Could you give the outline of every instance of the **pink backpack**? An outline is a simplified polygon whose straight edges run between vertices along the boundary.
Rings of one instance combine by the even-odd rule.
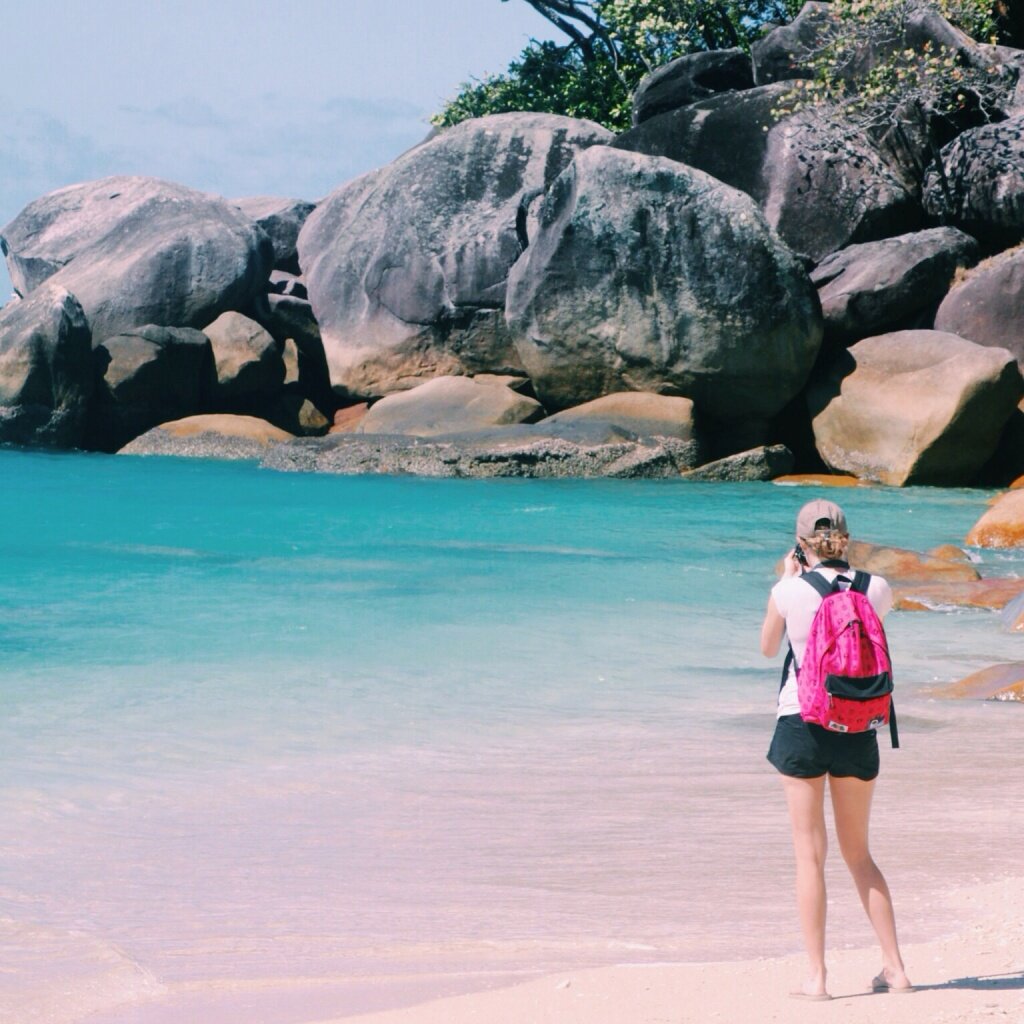
[[[848,577],[839,576],[832,582],[813,570],[801,577],[822,596],[822,602],[812,622],[802,664],[796,668],[801,719],[835,732],[858,734],[889,723],[893,748],[899,746],[891,695],[893,690],[892,671],[886,636],[881,621],[866,595],[870,579],[870,574],[857,571],[848,590],[840,589],[840,581],[847,581]]]

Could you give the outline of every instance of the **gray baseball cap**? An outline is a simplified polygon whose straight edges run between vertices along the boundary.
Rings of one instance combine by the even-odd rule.
[[[806,538],[813,536],[817,524],[822,521],[827,521],[827,527],[823,527],[845,535],[848,531],[845,515],[840,507],[834,503],[823,499],[817,499],[805,504],[798,513],[796,521],[796,536]]]

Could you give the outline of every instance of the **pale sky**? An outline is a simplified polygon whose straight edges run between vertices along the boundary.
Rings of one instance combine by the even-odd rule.
[[[11,0],[3,9],[4,73],[0,85],[0,226],[9,222],[28,201],[57,187],[112,174],[147,174],[231,197],[268,194],[317,199],[358,174],[386,163],[428,133],[428,117],[468,79],[502,71],[532,37],[553,38],[554,29],[522,0],[188,0]],[[11,291],[4,267],[0,271],[0,303]]]

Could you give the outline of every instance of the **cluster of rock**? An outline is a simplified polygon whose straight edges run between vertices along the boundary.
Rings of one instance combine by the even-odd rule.
[[[1004,87],[996,123],[963,127],[943,152],[951,223],[937,225],[936,180],[912,171],[921,155],[886,138],[862,138],[841,152],[828,144],[828,111],[784,113],[785,99],[830,15],[829,4],[808,3],[794,22],[767,35],[749,55],[732,50],[685,56],[650,75],[634,96],[634,128],[617,137],[592,122],[525,112],[481,118],[432,135],[390,164],[341,187],[317,204],[292,200],[222,200],[151,179],[115,178],[60,190],[32,203],[0,235],[19,300],[0,310],[0,441],[163,452],[223,429],[234,454],[264,442],[220,419],[146,434],[161,424],[214,413],[258,417],[293,436],[262,455],[283,465],[346,472],[409,472],[449,475],[686,475],[693,479],[753,479],[818,467],[892,484],[959,484],[1024,471],[1023,363],[1024,199],[1024,53],[977,44],[933,14],[914,27],[922,41],[953,48],[964,62],[984,62]]]

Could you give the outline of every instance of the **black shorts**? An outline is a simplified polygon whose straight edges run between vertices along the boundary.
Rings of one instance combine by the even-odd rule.
[[[826,774],[836,777],[853,777],[866,781],[874,779],[879,774],[879,753],[876,732],[872,730],[866,732],[849,734],[832,732],[814,724],[804,722],[798,714],[779,717],[767,756],[771,764],[783,775],[799,778],[816,778]]]

